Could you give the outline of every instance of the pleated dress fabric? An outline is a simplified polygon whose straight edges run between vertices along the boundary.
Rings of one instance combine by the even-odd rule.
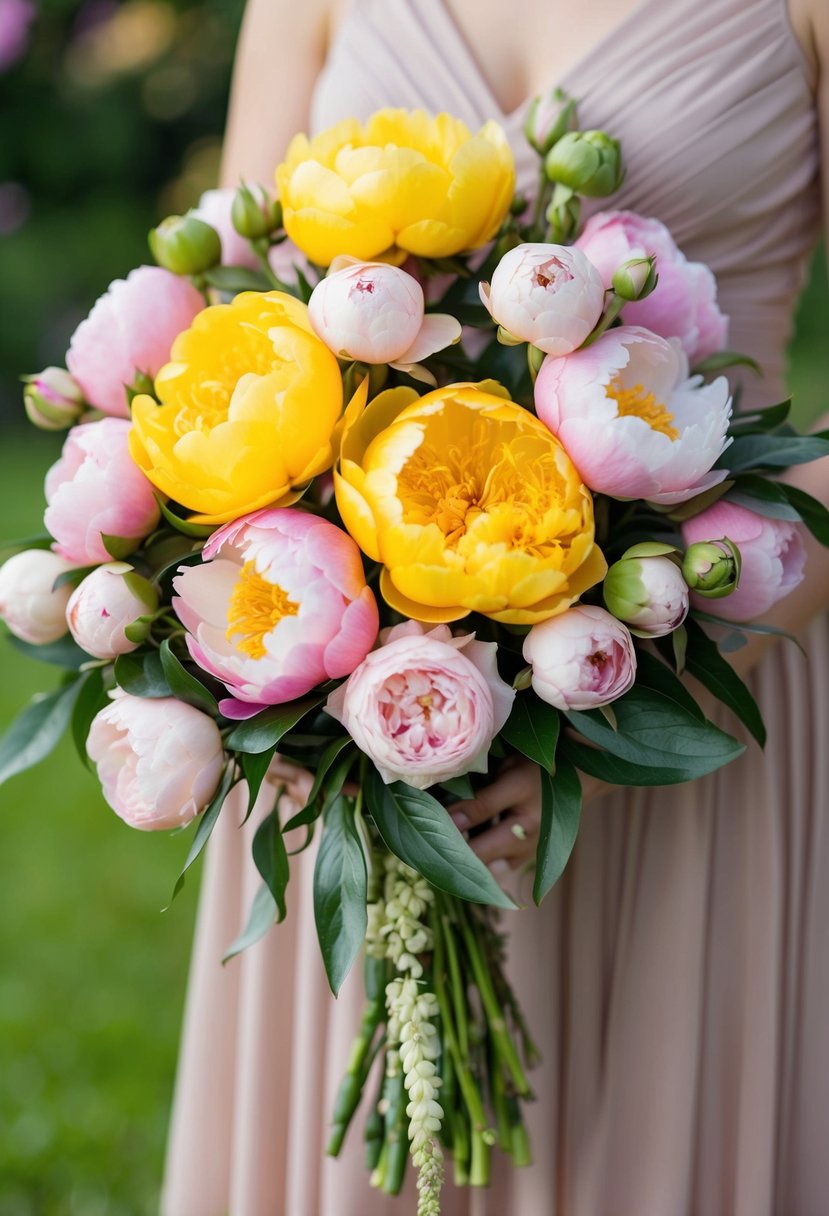
[[[445,1186],[444,1216],[824,1216],[829,1210],[825,1133],[829,1111],[829,687],[829,627],[818,619],[804,639],[808,660],[792,644],[777,645],[751,677],[771,735],[765,754],[752,744],[737,763],[689,786],[616,792],[588,805],[569,870],[540,909],[511,913],[511,975],[543,1052],[528,1116],[536,1163],[523,1171],[497,1167],[491,1188],[473,1193]],[[731,318],[730,346],[753,355],[766,370],[763,381],[745,381],[745,399],[758,404],[779,399],[792,311],[818,224],[816,118],[804,61],[781,0],[647,0],[559,81],[578,100],[582,126],[605,127],[622,140],[628,175],[614,203],[663,219],[689,256],[709,263],[719,278],[721,304]],[[258,881],[248,857],[254,819],[240,831],[241,797],[234,793],[209,846],[191,972],[162,1206],[164,1216],[365,1216],[415,1213],[412,1179],[398,1201],[370,1190],[356,1126],[339,1161],[324,1157],[327,1122],[361,1006],[360,976],[352,977],[335,1005],[322,972],[312,917],[310,851],[293,861],[287,922],[223,969],[220,958],[243,924]],[[503,114],[443,0],[355,0],[344,19],[313,98],[312,128],[389,105],[451,111],[474,126],[499,117],[515,146],[520,185],[532,190],[536,163],[520,136],[522,113]]]

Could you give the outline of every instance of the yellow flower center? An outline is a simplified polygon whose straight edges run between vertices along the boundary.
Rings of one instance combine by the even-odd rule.
[[[300,605],[290,600],[282,587],[266,580],[257,572],[253,562],[246,562],[233,592],[228,610],[228,626],[226,637],[230,641],[241,635],[241,640],[235,642],[236,647],[252,658],[259,659],[265,656],[264,639],[277,625],[283,617],[297,615]]]
[[[654,430],[665,435],[672,441],[679,438],[680,431],[673,425],[674,417],[667,409],[663,403],[657,402],[653,393],[646,393],[642,384],[638,383],[626,389],[618,376],[607,386],[606,395],[617,402],[618,417],[633,416],[639,417]]]

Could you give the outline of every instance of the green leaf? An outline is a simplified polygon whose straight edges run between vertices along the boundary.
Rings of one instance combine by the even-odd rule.
[[[284,828],[286,832],[300,826],[306,826],[314,822],[321,812],[322,806],[319,800],[324,781],[342,752],[352,741],[348,734],[336,739],[323,751],[317,766],[313,784],[304,807],[288,821]],[[329,797],[334,793],[339,794],[353,761],[353,754],[343,758],[334,770],[333,778],[327,792]]]
[[[89,565],[72,569],[64,572],[57,576],[51,589],[56,590],[63,586],[68,585],[76,588],[82,580],[99,567],[96,565]]]
[[[101,541],[108,555],[115,561],[120,561],[131,554],[139,547],[142,538],[115,536],[101,533]]]
[[[475,790],[469,775],[465,775],[440,782],[440,788],[444,790],[455,798],[462,800],[473,799],[475,795]]]
[[[276,750],[275,746],[260,753],[243,753],[241,757],[241,765],[244,778],[248,786],[248,804],[245,818],[246,822],[253,809],[263,781]]]
[[[723,627],[731,633],[747,633],[762,636],[770,636],[782,638],[793,642],[806,658],[806,653],[798,638],[793,634],[777,627],[753,621],[737,623],[694,608],[692,617],[699,621],[703,621]],[[739,649],[735,645],[729,649]]]
[[[641,686],[653,689],[667,697],[700,721],[705,721],[704,713],[692,695],[669,667],[647,651],[637,650],[637,664],[636,683]]]
[[[0,784],[31,768],[54,749],[68,725],[84,681],[80,679],[36,699],[22,711],[0,739]]]
[[[819,542],[825,546],[829,546],[829,510],[819,501],[799,488],[783,483],[779,483],[789,502],[796,511],[799,517]]]
[[[159,652],[152,650],[136,651],[117,657],[114,666],[115,682],[126,692],[132,695],[154,699],[169,697],[174,695],[166,677]]]
[[[245,266],[227,265],[217,265],[204,272],[201,277],[208,285],[228,294],[236,294],[246,291],[268,291],[271,285],[263,272]]]
[[[687,620],[689,642],[686,670],[717,698],[731,709],[746,726],[760,746],[764,748],[767,735],[760,710],[751,692],[720,652],[716,644],[694,620]]]
[[[691,375],[706,375],[724,370],[734,366],[746,366],[758,374],[762,374],[761,369],[755,360],[748,356],[735,351],[727,350],[718,351],[695,364],[691,371]]]
[[[332,992],[337,995],[364,942],[367,925],[367,867],[363,846],[356,823],[353,799],[338,795],[327,809],[313,878],[314,915],[325,969]]]
[[[726,501],[733,502],[766,517],[790,520],[798,520],[800,516],[796,509],[792,506],[782,485],[757,474],[747,474],[739,477],[726,497]]]
[[[227,739],[227,747],[231,750],[246,753],[259,753],[277,745],[282,737],[289,731],[308,713],[326,699],[328,693],[319,693],[300,701],[271,707],[235,727]]]
[[[729,434],[734,436],[755,433],[765,433],[776,428],[786,422],[791,409],[791,399],[779,403],[764,409],[734,413],[729,429]]]
[[[565,760],[559,762],[553,775],[541,769],[541,813],[540,834],[536,852],[536,865],[533,893],[534,901],[538,906],[561,875],[572,852],[579,826],[582,802],[581,780],[572,764]]]
[[[676,546],[656,541],[639,542],[628,548],[622,555],[622,560],[672,555],[678,552]]]
[[[276,903],[266,883],[263,883],[257,891],[252,903],[247,923],[244,930],[229,947],[222,959],[223,964],[260,940],[276,921],[277,910]]]
[[[92,661],[90,655],[78,646],[69,634],[52,643],[37,645],[29,643],[9,634],[8,639],[15,648],[29,658],[48,663],[67,669],[76,670],[83,665]]]
[[[490,871],[470,848],[444,807],[428,792],[415,789],[400,781],[386,786],[376,769],[369,774],[365,790],[371,815],[387,847],[399,858],[441,890],[471,902],[489,904],[503,908],[515,908],[514,903],[498,885]]]
[[[276,807],[262,822],[257,829],[252,844],[252,854],[254,862],[274,899],[277,909],[277,921],[282,922],[286,915],[285,891],[290,877],[289,862]]]
[[[186,873],[202,852],[212,832],[225,801],[235,781],[235,767],[233,763],[227,763],[215,794],[199,819],[193,839],[183,867],[174,887],[172,898],[174,899],[183,887]]]
[[[746,435],[737,438],[724,452],[717,463],[718,467],[726,467],[732,474],[755,468],[785,468],[793,465],[810,462],[829,454],[829,433],[824,432],[808,436],[791,436],[779,433]]]
[[[4,542],[0,547],[0,562],[4,562],[11,556],[17,553],[33,549],[50,549],[54,542],[52,537],[47,533],[43,532]]]
[[[159,652],[163,673],[174,696],[209,715],[215,717],[219,711],[216,699],[198,679],[188,672],[172,652],[168,638],[162,642]]]
[[[559,711],[545,702],[531,690],[516,695],[510,715],[500,735],[519,752],[550,772],[553,770],[560,725]]]
[[[163,518],[177,531],[187,537],[196,538],[205,538],[211,535],[219,525],[211,525],[191,523],[171,510],[167,502],[162,496],[154,494]]]
[[[79,693],[72,712],[71,723],[72,734],[76,749],[83,763],[91,769],[92,763],[86,753],[86,742],[92,721],[99,711],[109,703],[104,687],[103,669],[99,667],[91,670],[81,677]]]
[[[666,764],[662,766],[645,766],[627,761],[600,749],[586,745],[563,734],[557,754],[559,761],[567,760],[580,770],[611,785],[645,787],[681,784],[691,779],[686,769]],[[745,749],[741,746],[736,755]]]

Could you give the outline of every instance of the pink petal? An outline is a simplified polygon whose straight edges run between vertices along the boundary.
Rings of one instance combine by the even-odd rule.
[[[418,363],[432,354],[458,342],[461,336],[461,325],[455,318],[447,314],[427,314],[412,345],[397,358],[396,363],[409,364]]]

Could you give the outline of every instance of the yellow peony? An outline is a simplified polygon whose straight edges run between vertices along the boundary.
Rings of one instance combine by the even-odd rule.
[[[337,502],[347,529],[368,556],[384,564],[380,586],[389,606],[420,621],[453,621],[475,610],[507,624],[529,625],[559,614],[604,576],[607,563],[594,541],[593,500],[561,444],[534,415],[511,401],[469,384],[453,384],[418,398],[412,389],[393,389],[381,394],[345,429],[335,480]]]
[[[161,406],[148,396],[138,396],[133,403],[130,448],[134,460],[157,488],[177,502],[199,513],[192,521],[209,524],[227,521],[266,505],[286,505],[298,499],[306,482],[332,465],[332,436],[342,409],[342,380],[337,360],[311,330],[305,306],[287,294],[249,292],[236,297],[231,304],[206,307],[174,342],[170,362],[162,368],[155,380]]]
[[[355,118],[342,121],[309,141],[303,134],[295,137],[275,175],[288,236],[315,263],[326,266],[340,253],[367,260],[383,256],[400,263],[408,253],[431,258],[447,257],[483,245],[495,235],[512,201],[515,182],[514,160],[502,128],[490,121],[474,136],[463,122],[445,113],[434,117],[422,111],[384,109],[374,114],[363,127]]]

